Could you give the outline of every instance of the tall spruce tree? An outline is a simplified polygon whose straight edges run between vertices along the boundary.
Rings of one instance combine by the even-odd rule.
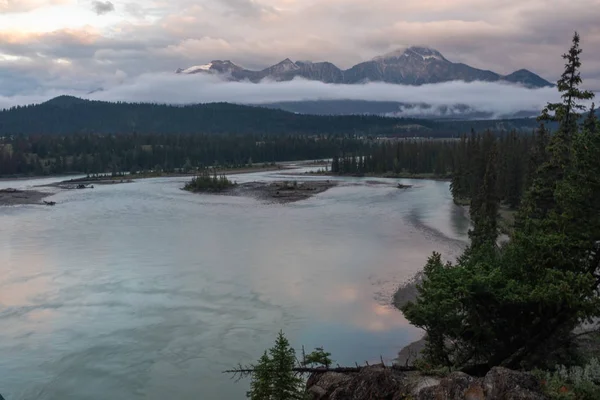
[[[278,335],[274,346],[262,355],[257,364],[251,366],[253,370],[252,375],[251,388],[246,396],[252,400],[286,400],[305,399],[304,383],[303,379],[295,374],[293,370],[296,364],[295,350],[290,346],[289,342],[281,330]]]
[[[547,149],[549,142],[550,135],[544,123],[542,121],[538,128],[534,131],[533,138],[533,143],[531,147],[530,155],[528,161],[526,188],[530,187],[536,174],[538,169],[548,161],[548,153]]]
[[[275,345],[269,351],[272,369],[272,381],[273,387],[272,396],[272,400],[291,400],[304,398],[304,389],[303,380],[292,371],[296,363],[295,350],[290,346],[289,342],[281,330],[280,330]]]
[[[580,56],[582,52],[579,46],[581,37],[575,32],[570,50],[561,57],[566,60],[565,69],[557,83],[558,90],[561,94],[562,102],[547,104],[539,118],[540,121],[553,121],[558,122],[559,126],[549,142],[547,150],[549,154],[547,162],[543,163],[536,173],[532,186],[529,191],[526,205],[518,219],[538,220],[543,219],[553,210],[560,212],[556,207],[554,192],[557,183],[563,179],[566,167],[571,163],[572,140],[578,131],[578,119],[585,108],[580,102],[594,98],[594,93],[578,88],[582,81],[579,70],[581,65]]]
[[[472,199],[470,209],[470,213],[473,224],[473,228],[469,233],[469,237],[471,241],[471,248],[476,249],[486,246],[492,247],[495,246],[498,234],[497,220],[499,207],[499,201],[497,193],[497,150],[495,140],[493,136],[487,135],[485,140],[489,142],[486,146],[486,159],[482,184],[477,193]]]

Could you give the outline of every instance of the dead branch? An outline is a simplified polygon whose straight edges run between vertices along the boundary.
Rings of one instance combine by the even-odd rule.
[[[346,367],[342,366],[332,367],[298,367],[292,368],[292,371],[298,373],[323,373],[327,372],[350,373],[357,373],[366,367],[375,366],[379,364],[371,365],[364,365],[366,366]],[[222,371],[222,373],[227,373],[236,375],[245,376],[253,373],[255,370],[254,368],[244,367],[240,367],[236,369]],[[404,372],[415,371],[416,367],[411,367],[396,365],[388,366],[384,368],[390,368],[394,370]]]

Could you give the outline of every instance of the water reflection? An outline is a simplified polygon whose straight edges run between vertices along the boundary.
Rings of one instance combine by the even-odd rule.
[[[402,192],[389,185],[370,185],[360,178],[341,178],[342,185],[307,201],[286,205],[266,205],[251,199],[190,194],[180,191],[184,178],[161,178],[85,191],[70,191],[56,194],[57,207],[32,207],[0,208],[0,375],[3,395],[10,399],[101,398],[121,399],[171,397],[181,399],[243,398],[247,382],[234,385],[219,372],[238,363],[252,362],[272,341],[278,329],[284,329],[294,345],[325,346],[339,363],[393,358],[399,349],[420,334],[388,303],[395,287],[418,271],[431,251],[438,250],[451,259],[464,244],[466,229],[450,200],[447,182],[418,181],[418,188]],[[235,176],[238,181],[281,178],[275,172]]]

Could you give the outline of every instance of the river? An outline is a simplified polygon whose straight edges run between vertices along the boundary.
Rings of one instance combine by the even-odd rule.
[[[55,207],[19,206],[0,208],[0,392],[7,400],[28,399],[243,399],[249,381],[235,382],[221,370],[255,361],[272,343],[281,328],[295,348],[324,346],[339,364],[393,359],[401,348],[421,335],[389,304],[396,285],[412,277],[423,265],[433,249],[452,259],[465,243],[468,223],[460,209],[452,204],[447,182],[394,180],[415,186],[407,190],[373,183],[374,178],[339,178],[341,185],[307,200],[284,205],[262,203],[251,198],[191,194],[180,190],[185,178],[156,178],[123,184],[60,192],[48,199],[58,202]],[[281,179],[276,171],[233,176],[238,182]],[[0,181],[1,187],[25,187],[53,180]]]

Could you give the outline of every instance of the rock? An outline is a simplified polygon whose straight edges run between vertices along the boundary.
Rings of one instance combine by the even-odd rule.
[[[533,375],[500,367],[493,367],[486,375],[483,382],[488,399],[509,400],[541,400],[546,398],[542,393],[540,382]]]
[[[422,400],[436,399],[437,400],[486,400],[481,382],[476,378],[461,372],[454,372],[442,379],[438,385],[429,387],[419,392],[417,399]]]
[[[311,399],[318,400],[326,398],[327,394],[326,390],[319,386],[315,385],[316,386],[311,386],[307,391]]]
[[[407,373],[405,378],[406,392],[410,394],[413,399],[418,399],[420,393],[428,388],[436,386],[440,384],[441,378],[430,376],[421,375],[420,373],[416,372]]]
[[[403,384],[404,374],[401,372],[380,366],[370,366],[362,369],[360,373],[353,373],[343,374],[330,372],[322,374],[322,378],[316,378],[313,374],[307,383],[309,393],[313,396],[312,399],[319,400],[375,400],[379,399],[402,400],[406,398],[406,392]],[[314,389],[314,385],[318,386],[318,389]]]
[[[321,374],[313,374],[307,381],[308,392],[313,400],[329,399],[331,394],[339,387],[352,379],[351,375],[333,372],[328,372]]]

